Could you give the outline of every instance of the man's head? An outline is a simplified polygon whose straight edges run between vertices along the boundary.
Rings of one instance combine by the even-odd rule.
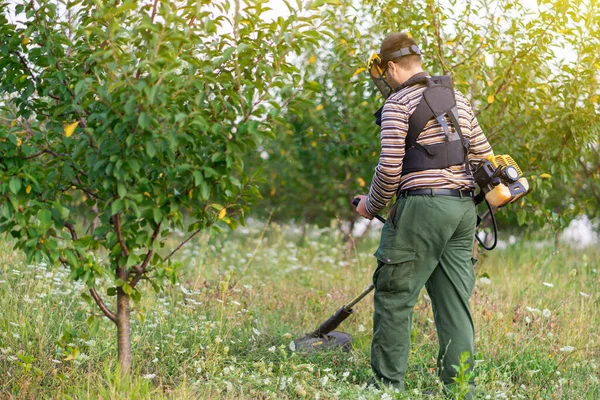
[[[407,33],[403,32],[401,33],[393,33],[387,36],[382,42],[379,55],[384,62],[383,68],[385,72],[386,81],[394,88],[398,87],[413,75],[423,71],[422,66],[422,62],[420,54],[412,54],[397,57],[390,59],[386,56],[403,49],[411,49],[418,48],[415,40]]]

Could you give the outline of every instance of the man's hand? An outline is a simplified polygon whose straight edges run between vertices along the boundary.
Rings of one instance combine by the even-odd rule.
[[[354,198],[358,198],[361,200],[356,208],[356,212],[360,214],[362,216],[367,219],[372,220],[374,217],[368,213],[365,206],[367,195],[355,195]]]

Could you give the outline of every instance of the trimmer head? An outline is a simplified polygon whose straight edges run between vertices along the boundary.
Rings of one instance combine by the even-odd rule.
[[[345,352],[349,352],[352,348],[351,342],[352,340],[352,335],[342,332],[334,331],[327,334],[315,338],[308,335],[294,341],[295,345],[297,351],[322,351],[328,349],[333,349],[339,346]]]

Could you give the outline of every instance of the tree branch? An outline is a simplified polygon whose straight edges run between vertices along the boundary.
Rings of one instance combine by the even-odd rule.
[[[437,38],[437,43],[438,47],[437,51],[437,55],[442,67],[442,71],[444,76],[449,70],[443,59],[442,52],[442,39],[441,35],[439,18],[435,17],[438,13],[437,14],[434,8],[433,3],[431,3],[430,7],[431,13],[434,17],[434,23],[435,31]]]
[[[120,244],[120,246],[125,257],[129,257],[129,252],[123,239],[121,228],[120,216],[120,212],[113,216],[113,221],[118,239]]]
[[[115,314],[108,308],[101,298],[94,287],[89,288],[91,296],[107,318],[109,318],[112,322],[117,323],[117,318]],[[77,240],[77,235],[73,225],[67,222],[63,225],[70,231],[72,239],[75,241]],[[67,261],[63,258],[59,259],[63,264],[68,265]],[[76,252],[79,258],[81,259],[80,253]]]
[[[77,241],[78,240],[76,232],[74,227],[71,223],[67,222],[65,222],[64,225],[69,231],[71,235],[73,241]]]
[[[36,158],[44,154],[48,153],[48,151],[47,150],[43,150],[30,156],[22,158],[25,160],[27,160],[31,159]]]
[[[153,5],[151,19],[151,23],[154,23],[155,17],[156,17],[157,7],[158,0],[155,0]]]
[[[95,301],[106,317],[116,324],[117,322],[117,318],[115,314],[107,307],[97,292],[95,288],[90,288],[90,293],[92,297]]]
[[[161,220],[155,229],[151,238],[150,249],[146,255],[145,259],[139,267],[135,268],[136,274],[130,283],[130,287],[134,288],[137,284],[146,270],[148,266],[150,261],[154,255],[154,251],[152,248],[155,241],[159,233],[162,222]]]
[[[172,255],[176,252],[184,245],[201,231],[204,228],[200,228],[197,230],[186,239],[176,248],[164,259],[166,261],[170,259]]]

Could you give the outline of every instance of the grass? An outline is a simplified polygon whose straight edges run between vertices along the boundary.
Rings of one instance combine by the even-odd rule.
[[[353,399],[421,398],[414,393],[429,390],[443,395],[435,374],[436,337],[429,303],[423,291],[414,312],[413,340],[405,393],[375,390],[364,387],[370,376],[369,358],[371,330],[372,294],[355,307],[355,313],[339,329],[354,335],[354,351],[305,354],[290,351],[291,340],[311,330],[369,284],[373,268],[377,238],[370,238],[348,253],[336,229],[313,229],[302,243],[292,229],[272,224],[261,238],[262,224],[219,238],[200,237],[181,251],[182,272],[180,282],[158,295],[148,286],[132,314],[133,373],[129,380],[121,379],[116,366],[116,329],[108,320],[87,324],[91,312],[100,318],[100,313],[80,296],[85,287],[67,280],[67,271],[58,267],[24,265],[24,256],[13,252],[7,242],[0,245],[0,398],[15,399],[164,399],[284,399],[288,398]],[[577,250],[522,242],[482,255],[476,269],[479,277],[472,302],[476,328],[476,380],[479,390],[478,398],[571,399],[600,399],[598,360],[599,348],[599,249]]]

